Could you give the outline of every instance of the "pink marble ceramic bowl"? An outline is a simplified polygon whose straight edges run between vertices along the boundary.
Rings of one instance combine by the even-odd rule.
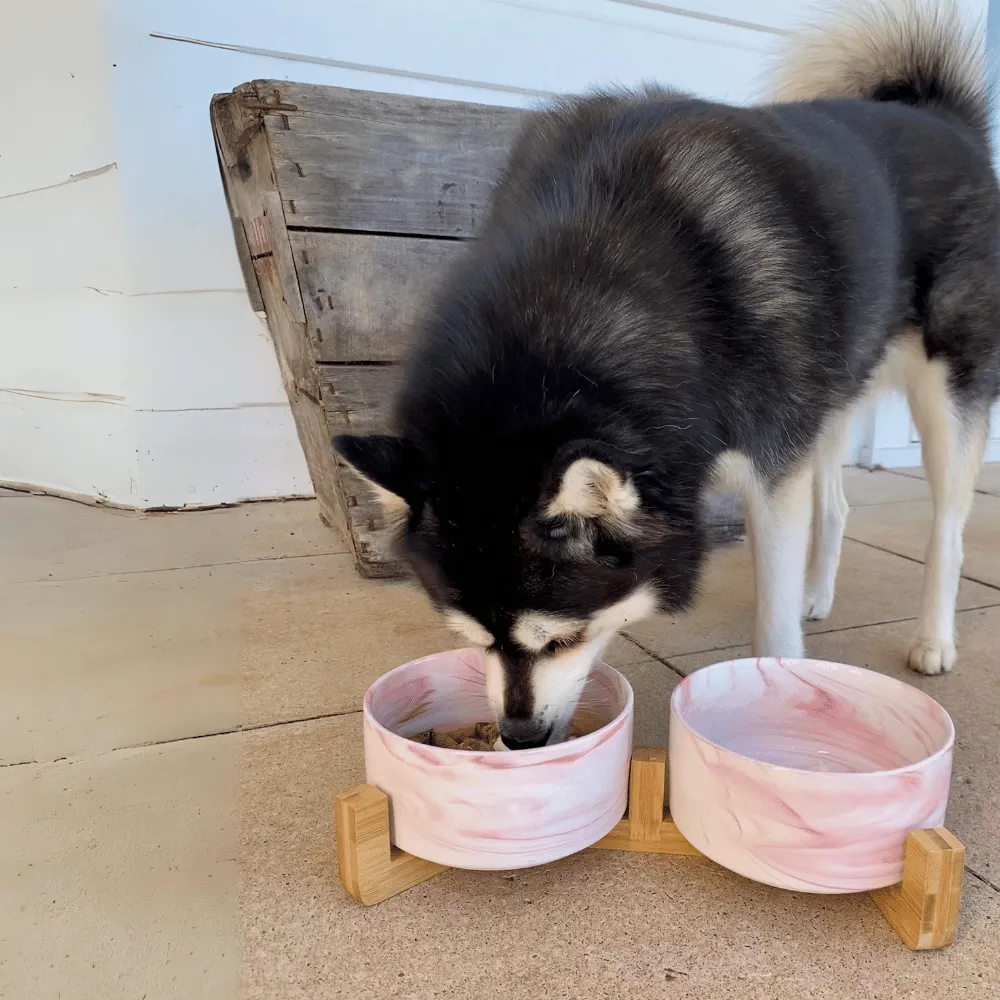
[[[720,663],[694,672],[677,686],[671,700],[669,751],[671,816],[683,835],[710,859],[749,878],[783,888],[824,894],[868,890],[901,881],[905,837],[910,830],[942,825],[949,794],[954,728],[946,711],[922,691],[890,677],[854,666],[804,659],[747,659]]]
[[[392,843],[417,856],[453,867],[473,869],[514,869],[545,863],[582,850],[608,834],[626,810],[633,723],[633,694],[624,676],[602,663],[592,669],[573,720],[589,734],[564,743],[520,751],[474,752],[438,748],[415,743],[406,738],[431,728],[446,731],[494,718],[488,702],[481,651],[467,649],[438,654],[400,666],[373,683],[364,698],[364,744],[367,780],[389,795]]]

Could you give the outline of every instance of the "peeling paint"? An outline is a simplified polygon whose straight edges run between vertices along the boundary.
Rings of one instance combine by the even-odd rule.
[[[16,388],[10,387],[0,387],[0,393],[7,393],[15,395],[61,402],[96,403],[103,403],[115,405],[125,405],[126,396],[96,392],[70,392]]]
[[[130,293],[115,289],[107,289],[94,286],[83,286],[87,289],[94,291],[103,296],[124,296],[130,298],[165,296],[199,295],[204,294],[233,294],[246,295],[246,288],[203,288],[168,290],[160,290]]]
[[[0,200],[4,200],[49,190],[69,185],[99,176],[117,168],[117,163],[113,161],[102,166],[75,174],[71,174],[68,178],[62,181],[32,189],[0,195]]]
[[[286,408],[289,404],[285,401],[272,401],[270,402],[244,402],[229,406],[216,406],[169,408],[137,408],[135,412],[166,413],[207,412],[232,411],[247,409],[266,408]]]

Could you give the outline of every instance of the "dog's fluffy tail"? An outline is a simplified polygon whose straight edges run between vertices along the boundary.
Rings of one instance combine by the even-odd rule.
[[[990,111],[985,67],[983,26],[967,23],[952,0],[841,0],[811,25],[791,35],[785,51],[771,78],[771,98],[784,102],[832,98],[856,98],[899,103],[948,111],[984,137],[988,138]]]

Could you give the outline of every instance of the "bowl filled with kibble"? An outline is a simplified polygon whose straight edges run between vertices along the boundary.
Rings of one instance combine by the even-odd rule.
[[[633,693],[625,677],[606,664],[595,665],[582,692],[567,741],[531,749],[507,750],[500,741],[487,695],[483,653],[475,649],[461,649],[431,656],[399,666],[376,681],[365,694],[363,715],[366,780],[388,794],[392,843],[413,855],[453,867],[472,869],[519,869],[559,859],[592,845],[612,830],[626,810],[633,723]]]

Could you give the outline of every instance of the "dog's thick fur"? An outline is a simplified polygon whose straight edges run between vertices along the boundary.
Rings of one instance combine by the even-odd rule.
[[[964,525],[1000,374],[1000,199],[991,163],[981,43],[948,7],[906,0],[888,6],[851,3],[846,14],[793,40],[774,87],[780,103],[746,108],[715,104],[663,90],[605,93],[564,101],[530,119],[512,152],[481,238],[452,275],[425,321],[397,409],[399,437],[338,438],[339,453],[406,508],[405,548],[432,597],[470,640],[488,648],[488,681],[508,746],[530,746],[562,738],[587,671],[618,628],[656,610],[682,610],[693,598],[706,546],[699,515],[706,489],[725,480],[741,489],[747,510],[757,589],[755,653],[792,656],[803,654],[801,619],[829,613],[846,514],[839,472],[849,417],[868,394],[890,384],[906,391],[920,435],[936,512],[925,567],[924,597],[909,665],[927,674],[950,669],[955,659],[953,624]]]

